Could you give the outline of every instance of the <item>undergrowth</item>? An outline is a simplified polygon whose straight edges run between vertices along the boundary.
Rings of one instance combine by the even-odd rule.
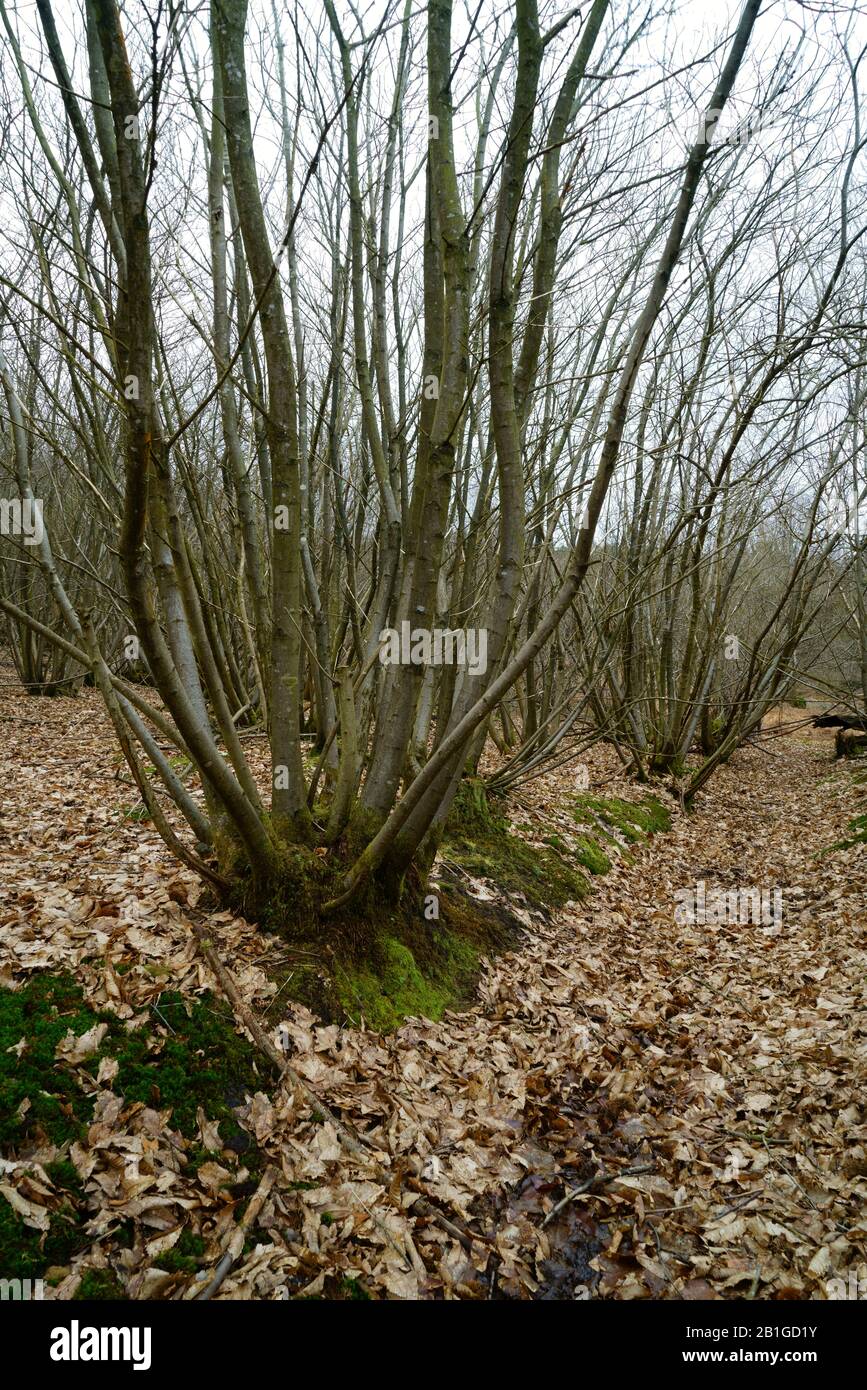
[[[0,1156],[7,1161],[29,1161],[53,1153],[54,1159],[41,1163],[50,1187],[50,1229],[45,1233],[28,1226],[9,1201],[0,1196],[0,1267],[5,1277],[40,1278],[51,1268],[62,1268],[91,1241],[80,1229],[91,1213],[79,1175],[68,1154],[74,1140],[85,1145],[99,1087],[95,1080],[102,1058],[114,1058],[119,1066],[110,1088],[129,1105],[140,1103],[169,1112],[168,1124],[189,1141],[188,1162],[193,1168],[210,1156],[201,1149],[196,1115],[200,1106],[209,1120],[218,1121],[220,1138],[229,1149],[244,1145],[244,1164],[254,1175],[262,1161],[234,1113],[263,1083],[258,1053],[235,1029],[235,1021],[224,1003],[207,995],[195,1000],[167,991],[153,1004],[148,1025],[132,1030],[112,1014],[95,1011],[86,1004],[81,988],[70,975],[37,975],[18,990],[0,989]],[[69,1031],[77,1038],[101,1022],[107,1027],[97,1052],[75,1067],[54,1054]],[[118,1297],[120,1287],[111,1271],[88,1271],[77,1292],[79,1298]]]

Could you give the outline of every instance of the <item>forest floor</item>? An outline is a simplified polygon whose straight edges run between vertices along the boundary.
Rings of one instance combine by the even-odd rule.
[[[223,1026],[218,990],[189,926],[201,917],[195,878],[175,866],[151,826],[130,818],[135,794],[118,779],[118,758],[98,698],[30,699],[4,688],[0,702],[0,996],[0,1054],[14,1058],[4,1098],[19,1097],[0,1134],[0,1239],[30,1241],[27,1272],[46,1273],[49,1296],[196,1297],[266,1172],[275,1178],[219,1298],[828,1298],[831,1279],[867,1279],[864,977],[867,924],[864,841],[843,845],[867,807],[865,764],[833,762],[833,737],[800,730],[742,750],[668,832],[629,846],[588,896],[546,919],[524,912],[528,929],[516,949],[487,962],[472,1006],[434,1022],[412,1018],[391,1035],[318,1020],[302,1006],[284,1002],[274,979],[287,947],[229,912],[208,912],[208,931],[246,1002],[328,1108],[379,1146],[376,1162],[353,1156],[303,1088],[277,1080],[249,1045],[225,1064],[240,1078],[233,1095],[209,1072],[215,1104],[190,1107],[170,1084],[172,1068],[183,1070],[182,1041],[220,1069],[209,1027]],[[782,892],[782,918],[762,923],[678,921],[678,894],[697,887]],[[576,770],[563,767],[520,790],[509,809],[540,834],[561,822]],[[49,1061],[65,1079],[56,1096],[25,1089],[38,1050],[26,1023],[46,1002],[35,985],[56,978],[69,982],[52,1000]],[[592,786],[630,796],[605,750],[588,755]],[[474,879],[471,890],[490,899],[497,886]],[[0,1252],[0,1274],[11,1274],[8,1246]]]

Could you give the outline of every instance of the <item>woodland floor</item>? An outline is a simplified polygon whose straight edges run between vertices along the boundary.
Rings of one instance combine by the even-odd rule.
[[[185,1138],[158,1087],[134,1100],[112,1088],[118,1065],[72,1027],[56,1046],[57,1060],[94,1105],[85,1132],[59,1143],[38,1130],[27,1152],[11,1144],[0,1161],[0,1195],[31,1238],[41,1241],[60,1219],[75,1223],[77,1240],[54,1265],[49,1296],[69,1298],[100,1287],[136,1298],[193,1298],[213,1269],[266,1164],[276,1168],[276,1182],[219,1297],[578,1298],[825,1298],[831,1278],[867,1277],[864,978],[867,901],[864,843],[821,853],[851,835],[848,824],[867,809],[865,765],[834,763],[832,737],[794,733],[743,750],[714,779],[690,816],[676,813],[672,830],[637,846],[594,884],[594,894],[545,921],[529,915],[525,941],[486,966],[474,1005],[437,1023],[412,1019],[391,1036],[318,1021],[300,1005],[283,1004],[273,980],[287,947],[227,912],[208,914],[210,933],[249,1005],[276,1039],[281,1022],[292,1066],[340,1116],[380,1143],[392,1183],[348,1153],[331,1125],[300,1090],[277,1084],[263,1062],[260,1081],[231,1098],[234,1136],[202,1109]],[[188,927],[198,911],[196,880],[174,866],[152,828],[123,815],[134,793],[117,778],[118,757],[97,698],[29,699],[6,688],[0,699],[0,986],[19,992],[44,972],[73,974],[88,1004],[132,1032],[169,1012],[163,994],[219,994]],[[783,923],[768,926],[678,925],[674,893],[701,880],[709,887],[783,889]],[[511,810],[540,835],[556,828],[575,783],[575,769],[563,768],[522,789]],[[476,1234],[470,1253],[442,1226],[413,1210],[418,1196],[406,1178],[412,1159],[420,1161],[429,1203]],[[630,796],[605,751],[589,755],[592,788]],[[473,891],[490,897],[497,888],[476,880]],[[26,1038],[9,1046],[27,1062]]]

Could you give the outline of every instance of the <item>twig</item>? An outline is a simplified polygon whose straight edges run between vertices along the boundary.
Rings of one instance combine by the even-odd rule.
[[[629,1175],[635,1175],[648,1173],[656,1171],[656,1164],[648,1164],[634,1167],[608,1174],[600,1172],[569,1190],[564,1198],[555,1206],[542,1223],[542,1230],[567,1205],[585,1192],[595,1187],[606,1185]]]
[[[247,1207],[242,1219],[234,1231],[210,1282],[204,1290],[197,1296],[197,1300],[210,1300],[219,1289],[234,1264],[242,1253],[247,1233],[256,1220],[277,1176],[276,1169],[270,1165],[264,1172],[258,1187]]]

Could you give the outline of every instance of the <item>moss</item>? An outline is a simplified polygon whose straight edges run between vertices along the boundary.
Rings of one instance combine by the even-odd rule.
[[[589,889],[587,877],[573,866],[550,836],[543,847],[534,846],[512,833],[505,817],[489,805],[482,783],[477,779],[466,779],[459,789],[446,823],[441,849],[444,859],[456,862],[469,873],[491,879],[507,894],[524,896],[536,908],[557,908],[567,901],[585,897]]]
[[[419,1015],[435,1020],[441,1017],[449,998],[447,990],[422,974],[411,951],[393,937],[386,937],[379,942],[375,960],[368,966],[353,967],[348,964],[339,970],[336,985],[339,999],[349,1017],[356,1020],[362,1017],[369,1026],[380,1031],[388,1031],[399,1026],[407,1015]]]
[[[80,1179],[74,1164],[67,1160],[62,1160],[46,1164],[44,1170],[48,1176],[53,1186],[72,1192],[80,1192]]]
[[[347,869],[378,829],[382,819],[361,808],[330,855],[297,845],[276,851],[266,881],[256,882],[250,873],[238,873],[233,905],[265,928],[279,933],[289,945],[288,960],[274,975],[279,1000],[298,1000],[327,1021],[365,1020],[369,1026],[386,1031],[399,1025],[408,1013],[439,1018],[446,1008],[461,1007],[473,994],[481,956],[516,937],[515,922],[507,911],[495,922],[464,893],[448,893],[450,920],[428,920],[426,876],[417,859],[406,872],[383,865],[346,907],[322,921],[319,905],[339,893]],[[455,810],[463,864],[500,880],[508,876],[507,890],[529,892],[530,901],[558,904],[587,892],[588,879],[553,846],[532,847],[510,834],[504,817],[489,806],[481,781],[470,780],[459,789]]]
[[[576,799],[575,808],[576,820],[582,824],[591,823],[614,829],[629,843],[637,843],[648,835],[670,829],[671,823],[670,813],[662,803],[652,796],[646,796],[638,803],[619,798],[601,798],[588,795],[582,795]]]
[[[291,960],[287,967],[274,972],[273,979],[277,986],[274,1002],[279,1006],[280,1001],[290,998],[304,1005],[313,1012],[327,1019],[331,1016],[330,987],[331,968],[324,955],[307,960]]]
[[[194,1274],[198,1269],[205,1253],[205,1242],[202,1237],[185,1230],[172,1249],[160,1256],[159,1264],[162,1269],[171,1272]]]
[[[448,826],[450,834],[461,834],[465,836],[482,835],[508,831],[508,821],[490,804],[483,781],[478,778],[465,778],[460,784],[453,800],[448,819]]]
[[[92,1269],[86,1271],[73,1297],[77,1300],[95,1301],[100,1300],[125,1300],[127,1296],[114,1271],[107,1269]]]
[[[637,806],[631,803],[624,803],[632,806],[633,812],[637,814],[638,823],[643,825],[649,834],[666,832],[670,830],[672,824],[671,813],[664,803],[650,795],[643,797]]]
[[[36,1146],[47,1139],[59,1145],[83,1138],[92,1113],[92,1103],[82,1092],[73,1072],[55,1063],[55,1050],[70,1028],[77,1037],[100,1020],[82,1004],[82,993],[70,976],[35,976],[22,990],[0,990],[0,1151],[32,1141]]]
[[[104,1056],[115,1058],[119,1067],[111,1088],[126,1101],[171,1109],[170,1123],[189,1139],[198,1138],[197,1111],[200,1105],[209,1119],[218,1121],[222,1140],[245,1136],[232,1110],[262,1085],[256,1049],[235,1031],[234,1019],[224,1004],[206,995],[195,1001],[168,992],[159,997],[149,1029],[129,1030],[113,1015],[96,1013],[85,1004],[82,990],[69,975],[38,975],[18,990],[0,989],[0,1157],[24,1161],[36,1149],[55,1144],[60,1154],[44,1168],[53,1188],[48,1233],[28,1227],[5,1199],[0,1198],[0,1268],[15,1277],[41,1277],[46,1267],[68,1265],[72,1257],[91,1243],[80,1227],[91,1213],[77,1171],[66,1155],[72,1140],[84,1140],[93,1114],[95,1085],[90,1082]],[[77,1037],[102,1021],[107,1027],[99,1050],[80,1067],[71,1067],[55,1057],[56,1047],[70,1030]],[[253,1172],[262,1165],[257,1149],[244,1153],[244,1165]],[[192,1169],[208,1157],[198,1145],[192,1152]]]
[[[486,799],[482,782],[469,778],[461,785],[446,825],[442,848],[445,861],[454,861],[470,873],[490,878],[508,894],[523,894],[534,907],[559,908],[566,900],[585,898],[590,890],[585,871],[592,875],[607,873],[612,865],[608,845],[622,850],[623,842],[633,845],[653,833],[670,828],[670,814],[662,803],[649,795],[638,802],[585,795],[575,800],[576,821],[592,828],[569,841],[557,834],[545,836],[542,847],[535,846],[513,833],[507,819]]]
[[[49,1231],[44,1234],[25,1225],[5,1198],[0,1197],[0,1267],[5,1277],[26,1278],[41,1278],[50,1266],[67,1267],[72,1258],[89,1240],[83,1236],[80,1227],[82,1200],[81,1188],[76,1176],[75,1187],[66,1190],[54,1184],[58,1205],[51,1210]]]
[[[155,1007],[155,1024],[164,1024],[156,1039],[148,1033],[129,1034],[129,1045],[118,1055],[119,1069],[112,1088],[128,1102],[139,1101],[157,1108],[171,1107],[171,1123],[187,1137],[198,1136],[196,1114],[200,1105],[210,1119],[220,1122],[220,1138],[225,1142],[242,1132],[232,1110],[263,1085],[257,1050],[235,1031],[235,1020],[226,1005],[209,995],[193,1001],[171,991],[161,995]]]
[[[351,819],[342,837],[342,841],[348,858],[353,860],[359,856],[380,830],[386,818],[380,813],[358,804],[353,811]]]
[[[126,1249],[131,1249],[135,1242],[135,1226],[132,1219],[128,1219],[119,1224],[113,1231],[113,1238],[115,1243]]]
[[[459,1009],[468,1005],[474,996],[482,958],[514,945],[524,928],[502,903],[479,903],[458,886],[445,878],[434,885],[439,917],[430,921],[424,912],[428,896],[407,899],[400,907],[380,916],[380,925],[371,935],[335,943],[330,952],[329,1017],[344,1021],[360,1022],[383,1032],[398,1028],[408,1014],[438,1020],[447,1009]]]
[[[593,874],[606,874],[611,867],[611,860],[596,840],[589,836],[580,836],[573,852],[577,860]]]
[[[349,1300],[366,1301],[370,1301],[370,1295],[358,1279],[352,1278],[345,1278],[341,1281],[340,1290],[344,1297]]]
[[[655,775],[670,775],[677,778],[683,777],[687,772],[687,764],[685,758],[675,755],[664,755],[657,758],[652,758],[649,765],[650,772]]]
[[[310,934],[317,920],[318,907],[335,878],[334,866],[305,845],[286,843],[274,852],[274,862],[266,884],[259,884],[246,867],[233,861],[227,872],[237,878],[237,887],[232,904],[246,916],[259,922],[263,928],[290,938]]]
[[[219,1156],[219,1151],[207,1150],[201,1145],[195,1144],[188,1148],[185,1155],[186,1159],[186,1174],[191,1175],[195,1174],[204,1163],[217,1160]]]

